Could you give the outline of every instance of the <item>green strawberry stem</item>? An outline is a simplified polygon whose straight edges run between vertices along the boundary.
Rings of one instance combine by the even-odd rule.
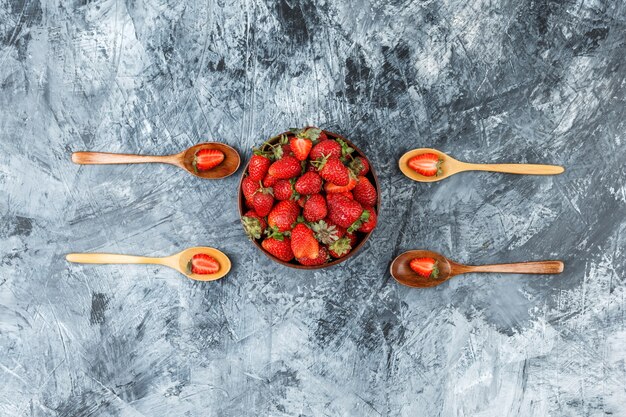
[[[362,225],[364,223],[368,221],[370,216],[369,210],[364,210],[359,219],[358,219],[346,230],[350,233],[357,231]]]

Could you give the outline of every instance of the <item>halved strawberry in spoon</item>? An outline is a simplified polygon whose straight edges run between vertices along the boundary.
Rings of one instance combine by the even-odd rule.
[[[193,166],[196,172],[201,171],[207,171],[217,166],[223,162],[225,157],[224,153],[222,151],[215,149],[201,149],[195,153],[193,162]]]
[[[192,273],[205,275],[206,274],[213,274],[219,271],[220,265],[218,261],[214,258],[207,254],[203,253],[198,253],[192,257],[187,266],[187,270]]]
[[[412,259],[409,265],[412,270],[419,275],[423,277],[427,278],[431,277],[436,279],[439,275],[439,271],[437,266],[437,262],[434,258],[424,257],[422,258],[416,258]]]
[[[433,176],[437,176],[442,174],[441,165],[443,161],[439,156],[433,153],[424,153],[413,157],[408,162],[408,166],[415,171],[422,175],[430,177]]]

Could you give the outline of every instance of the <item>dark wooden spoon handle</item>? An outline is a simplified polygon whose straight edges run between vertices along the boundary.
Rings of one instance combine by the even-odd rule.
[[[536,261],[532,262],[513,263],[503,264],[481,265],[478,266],[460,265],[457,269],[456,273],[481,272],[506,273],[531,274],[557,274],[562,272],[564,268],[563,262],[559,261]]]
[[[74,152],[72,155],[72,161],[77,164],[126,164],[149,163],[172,163],[172,155],[164,156],[138,155],[130,154],[122,154],[98,152]]]

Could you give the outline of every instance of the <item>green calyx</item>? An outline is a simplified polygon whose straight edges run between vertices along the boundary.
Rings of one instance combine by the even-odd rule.
[[[247,235],[251,240],[260,239],[262,230],[260,220],[256,218],[248,216],[243,216],[242,221],[244,229]]]
[[[336,226],[327,224],[323,219],[319,221],[311,224],[311,229],[314,233],[317,240],[321,243],[328,245],[332,244],[339,239],[337,230]]]
[[[342,256],[348,253],[352,248],[351,244],[350,243],[350,239],[346,237],[344,237],[337,240],[329,246],[329,249],[334,252],[338,256]]]
[[[313,127],[301,129],[294,128],[290,128],[290,132],[296,135],[296,137],[310,140],[315,144],[317,142],[322,131],[321,129]]]
[[[280,136],[272,137],[262,145],[262,149],[260,151],[264,156],[268,157],[273,160],[281,159],[283,155],[283,151],[282,146],[288,143],[288,139],[286,135],[282,135]],[[278,142],[273,144],[269,142],[276,140],[278,137]]]
[[[344,140],[338,138],[337,137],[336,142],[340,144],[341,147],[342,159],[345,162],[350,155],[351,158],[350,154],[354,152],[354,148],[350,147]]]
[[[268,239],[269,238],[273,238],[280,241],[283,241],[286,234],[287,236],[288,232],[282,233],[275,226],[266,229],[265,233]]]
[[[356,158],[350,162],[349,167],[351,171],[352,172],[353,172],[355,176],[364,168],[364,166],[360,159]]]
[[[319,172],[323,169],[327,162],[330,157],[330,153],[329,155],[323,155],[322,153],[322,157],[321,157],[316,160],[310,162]]]
[[[348,233],[352,233],[356,231],[365,223],[369,220],[370,215],[369,210],[364,210],[360,217],[347,229]]]

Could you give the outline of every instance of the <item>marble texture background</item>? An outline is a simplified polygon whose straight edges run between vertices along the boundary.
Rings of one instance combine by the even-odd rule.
[[[624,1],[462,0],[429,1],[245,0],[237,2],[180,0],[0,0],[0,416],[488,416],[626,416],[626,184],[626,66],[626,7]],[[70,162],[70,152],[81,150],[155,154],[174,153],[200,141],[224,141],[249,156],[251,147],[278,131],[311,123],[347,136],[368,154],[380,176],[384,201],[379,227],[359,256],[326,272],[302,272],[274,265],[245,239],[236,208],[237,175],[221,181],[202,181],[168,165],[78,167]],[[469,275],[428,291],[401,287],[387,274],[389,262],[399,253],[415,248],[431,248],[468,264],[562,258],[567,270],[559,276]],[[193,283],[173,271],[151,266],[84,266],[67,264],[63,254],[73,251],[99,251],[163,256],[193,245],[214,245],[233,259],[232,274],[217,283]],[[406,149],[434,146],[458,158],[478,162],[562,163],[568,171],[557,177],[527,177],[486,173],[461,174],[436,184],[414,184],[400,174],[395,161]]]

